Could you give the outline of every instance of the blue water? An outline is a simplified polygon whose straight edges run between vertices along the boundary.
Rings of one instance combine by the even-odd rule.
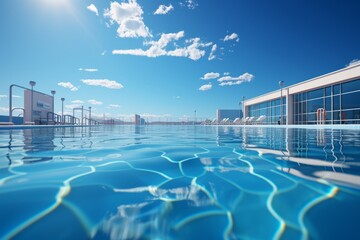
[[[324,129],[202,126],[95,126],[90,128],[47,128],[0,130],[0,239],[220,239],[360,239],[360,229],[358,225],[360,217],[360,129]]]

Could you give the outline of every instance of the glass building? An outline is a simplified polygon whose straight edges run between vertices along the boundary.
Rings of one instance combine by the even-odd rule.
[[[243,108],[246,117],[254,117],[255,120],[261,116],[266,117],[262,124],[279,124],[282,116],[282,124],[360,124],[360,64],[356,64],[346,68],[296,84],[291,86],[285,87],[276,91],[245,101]]]

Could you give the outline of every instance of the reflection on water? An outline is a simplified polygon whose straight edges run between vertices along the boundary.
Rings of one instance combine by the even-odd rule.
[[[0,239],[19,238],[28,238],[133,239],[328,239],[357,239],[360,235],[359,230],[348,223],[360,219],[360,131],[355,129],[285,128],[214,126],[96,126],[88,128],[49,128],[0,131],[0,223]],[[62,232],[54,231],[61,226]]]
[[[360,134],[358,130],[330,129],[287,128],[242,128],[242,132],[237,129],[226,127],[219,127],[217,140],[218,144],[226,143],[230,137],[232,142],[237,135],[240,142],[240,148],[258,151],[260,155],[268,154],[272,155],[269,159],[281,169],[291,173],[293,169],[305,176],[317,179],[320,177],[324,179],[332,180],[336,179],[339,183],[348,184],[360,187],[360,182],[357,176],[360,174],[359,158],[360,154]],[[340,175],[335,173],[342,173],[343,178],[339,177]]]

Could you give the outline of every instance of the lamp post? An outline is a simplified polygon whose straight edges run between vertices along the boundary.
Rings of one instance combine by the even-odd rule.
[[[55,114],[54,105],[54,96],[56,93],[55,89],[54,91],[53,89],[51,92],[53,98],[52,101],[52,109],[53,115],[52,113],[53,117],[53,122],[55,119],[55,117],[54,112]]]
[[[29,83],[31,87],[31,122],[33,122],[33,88],[36,84],[36,82],[34,81],[30,81]]]
[[[89,125],[91,125],[91,107],[89,105]]]
[[[280,123],[282,126],[283,122],[283,102],[282,93],[282,89],[284,85],[284,81],[279,81],[280,90],[281,90],[280,106]]]
[[[62,104],[62,116],[61,114],[62,118],[62,123],[64,123],[64,104],[65,98],[61,98]]]
[[[194,110],[194,125],[196,125],[196,110]]]
[[[243,114],[243,118],[245,118],[245,96],[243,96],[242,99],[242,108]]]

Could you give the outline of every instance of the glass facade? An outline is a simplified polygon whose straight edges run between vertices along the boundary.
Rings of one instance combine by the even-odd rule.
[[[274,124],[278,124],[281,114],[281,104],[283,108],[282,114],[283,118],[283,124],[287,123],[286,122],[286,97],[281,98],[283,99],[282,104],[281,103],[281,99],[279,98],[273,100],[260,103],[249,106],[248,107],[248,116],[250,117],[254,117],[255,120],[261,116],[266,116],[266,118],[260,123],[264,124],[268,124],[270,125]]]
[[[360,79],[356,79],[351,81],[304,92],[293,95],[293,124],[316,124],[320,117],[318,113],[318,109],[324,109],[325,114],[322,116],[325,120],[325,124],[360,124]]]

